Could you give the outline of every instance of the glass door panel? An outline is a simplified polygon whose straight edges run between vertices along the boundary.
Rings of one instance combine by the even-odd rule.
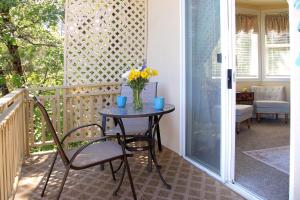
[[[186,3],[186,123],[186,156],[196,162],[214,172],[220,175],[221,129],[221,62],[220,12],[220,0],[187,0]]]

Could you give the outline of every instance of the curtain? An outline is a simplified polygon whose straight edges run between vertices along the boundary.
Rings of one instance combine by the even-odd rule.
[[[274,14],[266,15],[265,18],[265,27],[266,33],[268,33],[272,31],[274,31],[278,33],[285,33],[289,32],[289,18],[288,13],[282,13],[278,14]]]
[[[245,14],[237,14],[236,17],[236,31],[237,33],[241,32],[245,32],[247,33],[252,31],[254,32],[258,32],[258,20],[257,15]]]

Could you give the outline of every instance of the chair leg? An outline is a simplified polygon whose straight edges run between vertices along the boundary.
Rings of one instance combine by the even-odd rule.
[[[160,129],[159,124],[157,124],[157,135],[158,149],[161,153],[162,151],[162,146],[161,142]]]
[[[260,121],[260,113],[256,113],[256,120],[259,121]]]
[[[288,114],[285,114],[285,122],[287,125],[288,121]]]
[[[156,159],[156,156],[154,151],[150,150],[151,158],[153,161],[159,176],[162,181],[167,188],[167,189],[171,189],[171,185],[169,185],[163,177],[161,173],[160,168]],[[149,143],[150,149],[154,148],[153,147],[150,143],[149,141]]]
[[[131,188],[134,200],[137,200],[136,194],[132,178],[128,162],[127,157],[125,154],[124,159],[124,166],[127,170],[127,172]]]
[[[70,168],[70,166],[67,166],[63,179],[61,185],[57,196],[57,200],[59,200],[60,197],[63,190],[64,185],[66,181]]]
[[[238,121],[236,124],[236,131],[238,135],[240,131],[240,123]]]
[[[121,178],[118,184],[118,185],[114,191],[113,194],[114,195],[116,196],[118,191],[119,190],[121,186],[125,175],[126,167],[124,164],[123,168]]]
[[[124,168],[128,169],[127,170],[128,175],[131,188],[134,200],[138,199],[137,198],[133,182],[131,174],[130,169],[127,158],[125,147],[125,131],[122,120],[120,119],[119,118],[118,123],[120,126],[123,136],[124,141],[122,142],[123,144],[121,145],[122,147],[123,154]],[[118,142],[120,142],[119,134],[117,134],[118,136]]]
[[[115,175],[112,163],[110,160],[109,162],[112,175],[114,181],[116,181]]]
[[[52,171],[58,155],[58,152],[56,152],[53,160],[49,170],[45,184],[43,188],[43,190],[41,194],[41,197],[43,197],[47,186],[47,184],[51,175]]]
[[[251,120],[250,117],[247,121],[247,124],[249,130],[251,126]]]
[[[117,169],[113,171],[115,172],[113,173],[117,173],[121,168],[124,163],[124,161],[122,159]]]
[[[152,150],[150,148],[148,151],[148,161],[147,168],[148,172],[152,172],[152,166],[151,153],[150,151]]]

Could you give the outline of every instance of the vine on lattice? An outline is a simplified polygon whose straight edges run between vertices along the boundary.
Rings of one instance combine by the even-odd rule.
[[[146,41],[146,0],[100,0],[96,1],[86,0],[67,0],[66,5],[65,34],[66,39],[65,48],[65,84],[69,85],[86,84],[102,82],[120,82],[122,73],[132,67],[136,67],[141,65],[145,57]]]

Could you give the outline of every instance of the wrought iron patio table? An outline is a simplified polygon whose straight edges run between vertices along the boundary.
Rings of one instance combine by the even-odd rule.
[[[144,103],[142,110],[135,110],[132,104],[127,104],[125,108],[121,108],[114,106],[109,107],[99,111],[102,116],[102,126],[105,130],[106,122],[108,117],[113,118],[116,124],[118,124],[121,130],[121,133],[125,142],[125,146],[127,150],[132,151],[144,151],[148,150],[149,154],[148,155],[148,170],[151,171],[152,169],[152,160],[162,181],[169,190],[171,187],[165,180],[162,175],[160,171],[160,167],[157,161],[155,151],[155,135],[159,122],[164,115],[172,112],[175,110],[175,106],[170,104],[165,104],[164,109],[160,110],[153,109],[153,103]],[[124,127],[122,119],[127,118],[138,118],[140,117],[148,117],[148,130],[145,134],[139,135],[127,135]],[[128,144],[132,143],[138,141],[146,141],[147,145],[140,147],[130,145]]]

